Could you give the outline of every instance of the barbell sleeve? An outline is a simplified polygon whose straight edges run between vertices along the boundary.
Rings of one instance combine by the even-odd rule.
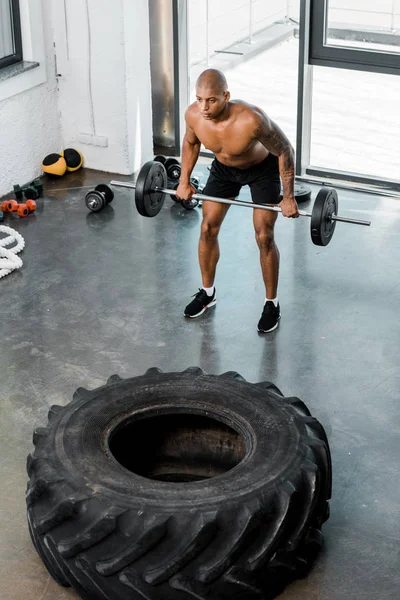
[[[281,208],[277,206],[265,205],[244,201],[221,198],[200,194],[193,194],[192,198],[202,201],[210,201],[224,204],[240,206],[244,206],[252,208],[258,208],[275,212],[282,212]],[[367,226],[371,226],[371,221],[353,219],[336,215],[332,215],[330,219],[337,221]],[[125,187],[131,189],[136,189],[136,185],[131,182],[115,181],[111,181],[109,185],[120,187]],[[164,188],[160,188],[156,187],[154,191],[160,192],[172,196],[176,196],[176,190],[172,190]],[[312,213],[300,210],[298,212],[300,216],[312,217]]]

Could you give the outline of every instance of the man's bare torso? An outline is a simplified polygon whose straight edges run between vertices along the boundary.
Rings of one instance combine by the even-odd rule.
[[[225,165],[245,169],[260,163],[268,156],[269,152],[255,137],[254,132],[255,128],[254,111],[259,109],[241,101],[235,100],[228,102],[222,119],[216,121],[205,119],[198,110],[196,103],[191,105],[187,113],[188,124],[194,132],[200,142],[215,155],[219,162]]]

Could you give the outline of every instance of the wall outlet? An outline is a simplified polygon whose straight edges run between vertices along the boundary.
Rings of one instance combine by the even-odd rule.
[[[108,145],[108,138],[107,138],[103,136],[99,136],[95,135],[97,136],[93,136],[92,140],[93,138],[92,144],[96,146],[105,147],[109,146]]]
[[[85,133],[80,133],[78,136],[78,140],[80,143],[102,147],[107,147],[108,145],[108,138],[107,138],[103,136],[93,135]]]

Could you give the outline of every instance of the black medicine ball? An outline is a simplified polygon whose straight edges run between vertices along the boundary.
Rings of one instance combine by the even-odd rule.
[[[62,154],[66,162],[67,166],[67,171],[75,171],[82,167],[83,163],[83,157],[81,153],[75,149],[71,148],[63,150]]]

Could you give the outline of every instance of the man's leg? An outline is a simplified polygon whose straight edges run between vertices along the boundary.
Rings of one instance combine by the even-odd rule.
[[[229,208],[229,205],[207,201],[202,202],[203,218],[201,226],[201,231],[198,249],[199,262],[202,278],[203,288],[211,288],[214,284],[216,268],[220,254],[218,239],[219,230]]]
[[[222,223],[229,208],[229,205],[221,204],[208,201],[203,201],[202,205],[203,215],[200,238],[198,247],[199,263],[201,272],[203,288],[196,294],[194,300],[187,305],[184,312],[185,316],[192,318],[198,317],[211,307],[216,305],[216,301],[214,283],[216,268],[220,256],[218,240],[218,234]]]
[[[271,331],[277,327],[280,316],[280,309],[276,299],[277,295],[279,271],[279,251],[275,243],[274,236],[274,227],[278,214],[275,212],[259,209],[254,209],[253,220],[257,244],[260,251],[260,261],[266,292],[266,298],[271,302],[266,302],[261,319],[258,324],[258,331],[265,332]]]
[[[279,251],[274,240],[274,228],[277,217],[277,213],[272,211],[268,211],[261,209],[254,209],[253,214],[253,220],[257,244],[260,251],[260,260],[263,278],[266,291],[266,298],[274,299],[277,294],[279,270]]]

